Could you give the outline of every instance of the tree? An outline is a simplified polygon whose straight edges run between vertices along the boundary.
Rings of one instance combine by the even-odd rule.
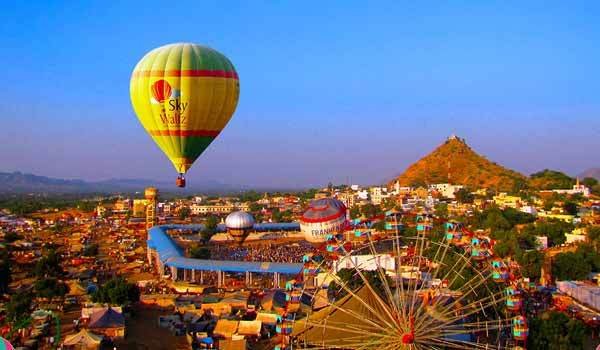
[[[181,207],[179,211],[179,218],[180,220],[184,220],[190,216],[191,214],[191,209],[187,207]]]
[[[95,256],[98,254],[99,249],[99,245],[95,243],[91,244],[89,244],[84,247],[83,251],[83,255],[88,257]]]
[[[589,188],[593,188],[595,186],[599,183],[598,180],[592,177],[585,177],[580,183]]]
[[[29,316],[32,299],[32,295],[27,292],[25,293],[17,293],[12,295],[9,301],[6,305],[6,311],[8,320],[15,324],[24,318]]]
[[[139,301],[140,292],[136,285],[129,283],[121,277],[117,277],[110,280],[98,288],[96,292],[92,294],[92,299],[94,302],[107,303],[114,305],[122,305]]]
[[[448,205],[445,203],[440,203],[435,206],[435,215],[439,218],[448,218]]]
[[[38,297],[47,298],[61,297],[65,295],[68,291],[68,287],[63,283],[59,281],[55,278],[44,278],[36,281],[34,285],[34,289]]]
[[[361,210],[359,206],[355,205],[350,208],[350,216],[352,219],[356,219],[361,217]]]
[[[261,210],[261,206],[257,203],[255,202],[253,202],[249,204],[249,211],[253,213],[259,212]]]
[[[571,232],[575,227],[572,223],[568,223],[560,220],[544,220],[536,223],[533,229],[536,235],[547,236],[549,241],[549,246],[559,245],[565,242],[566,238],[565,233]]]
[[[522,275],[525,277],[531,278],[533,280],[538,280],[541,276],[541,270],[544,260],[544,254],[536,250],[532,250],[516,256],[516,259],[520,266]]]
[[[361,207],[361,212],[363,216],[367,218],[371,218],[376,216],[383,213],[379,205],[375,205],[370,203],[367,203]]]
[[[587,228],[587,236],[588,242],[592,244],[597,250],[600,245],[600,226],[591,226]]]
[[[577,215],[578,211],[578,207],[577,203],[570,201],[568,201],[563,204],[563,209],[567,214],[572,215]]]
[[[468,190],[466,188],[462,188],[460,189],[454,193],[455,199],[460,203],[473,203],[474,199],[474,195]]]
[[[49,249],[46,254],[46,255],[39,259],[36,264],[34,268],[34,273],[38,278],[51,277],[58,277],[63,275],[63,271],[60,265],[60,258],[54,249]]]
[[[190,252],[190,256],[193,258],[198,259],[210,259],[211,257],[211,253],[209,248],[207,247],[202,246],[198,245],[196,245],[191,248]]]
[[[379,220],[373,224],[372,228],[377,231],[385,231],[386,229],[386,224],[385,220]]]
[[[587,329],[584,323],[576,319],[571,319],[563,313],[555,311],[549,311],[544,313],[539,317],[533,318],[529,323],[529,332],[527,348],[533,350],[569,350],[584,349],[584,341],[587,333]]]
[[[203,231],[202,229],[201,235],[204,241],[208,242],[211,238],[217,231],[218,222],[218,218],[216,216],[212,215],[208,217],[207,217],[205,221]]]
[[[560,281],[571,280],[582,280],[586,279],[591,271],[591,266],[586,262],[584,257],[582,254],[574,252],[567,252],[556,255],[552,264],[552,273],[555,279]]]
[[[503,216],[501,210],[495,210],[488,213],[483,223],[484,227],[493,230],[491,231],[498,230],[507,230],[513,227],[508,220]]]

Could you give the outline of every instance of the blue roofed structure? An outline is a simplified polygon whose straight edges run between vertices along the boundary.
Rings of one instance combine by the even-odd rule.
[[[155,252],[162,264],[167,267],[181,269],[185,269],[203,271],[215,271],[241,273],[245,272],[262,273],[297,274],[303,268],[303,264],[299,263],[250,262],[242,261],[230,261],[214,260],[196,259],[185,257],[183,250],[166,231],[175,229],[188,230],[201,230],[204,225],[164,225],[151,228],[148,232],[148,237],[147,244],[148,248]],[[275,227],[274,224],[261,224],[270,227]]]

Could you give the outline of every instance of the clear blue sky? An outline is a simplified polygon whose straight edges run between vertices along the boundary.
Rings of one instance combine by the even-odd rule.
[[[30,2],[14,2],[0,13],[0,55],[2,94],[0,101],[0,171],[19,170],[49,176],[86,179],[127,178],[173,179],[173,168],[139,125],[130,105],[128,88],[131,69],[146,52],[165,43],[188,41],[210,46],[230,57],[240,75],[241,93],[238,109],[226,129],[197,162],[188,175],[190,181],[218,180],[225,183],[247,185],[319,185],[334,182],[377,183],[392,177],[439,144],[451,133],[464,137],[473,148],[494,161],[527,174],[548,167],[576,174],[589,167],[600,167],[600,3],[592,1],[519,1],[401,1],[379,2],[352,1],[278,2],[132,1]]]

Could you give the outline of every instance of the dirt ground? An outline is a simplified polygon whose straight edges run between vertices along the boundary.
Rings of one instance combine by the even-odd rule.
[[[135,314],[131,319],[127,319],[127,335],[125,339],[115,344],[117,349],[136,350],[186,350],[191,349],[185,336],[174,336],[166,329],[158,327],[158,316],[167,314],[169,311],[162,311],[158,309],[143,307],[136,307]]]

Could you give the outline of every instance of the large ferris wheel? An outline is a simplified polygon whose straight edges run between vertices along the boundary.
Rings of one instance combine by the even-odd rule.
[[[520,315],[522,302],[519,289],[505,262],[492,256],[490,242],[470,234],[459,223],[445,223],[443,232],[433,232],[433,219],[428,216],[417,216],[414,235],[389,234],[381,236],[372,236],[368,231],[356,229],[351,235],[346,234],[328,235],[326,244],[316,253],[305,256],[302,274],[286,284],[287,303],[277,328],[281,340],[278,349],[478,349],[514,349],[525,343],[527,332],[526,318]]]

